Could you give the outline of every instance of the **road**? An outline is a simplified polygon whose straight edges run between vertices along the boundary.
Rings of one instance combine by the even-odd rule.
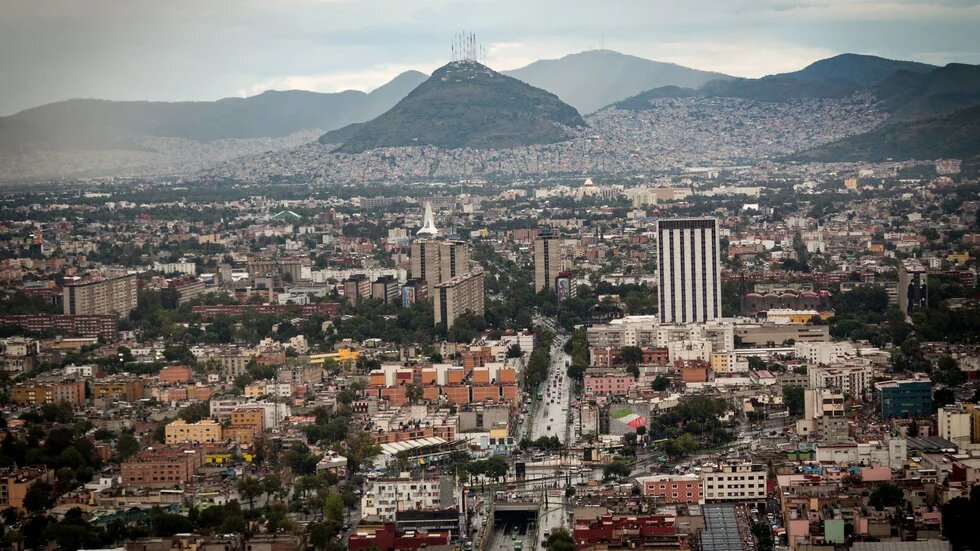
[[[484,548],[487,551],[514,551],[514,540],[523,541],[522,550],[530,550],[533,542],[534,534],[534,528],[524,523],[510,523],[498,521],[493,527],[487,538]]]
[[[559,334],[555,337],[551,352],[551,366],[548,377],[541,385],[540,390],[543,399],[538,406],[532,421],[530,439],[536,440],[544,436],[556,436],[564,443],[570,442],[571,428],[569,409],[572,401],[571,390],[571,381],[567,374],[566,363],[570,361],[569,355],[564,352],[563,347],[567,339],[565,335]]]
[[[535,440],[542,437],[557,436],[562,443],[569,444],[575,439],[572,430],[571,404],[573,400],[571,379],[567,376],[567,364],[572,358],[562,350],[569,336],[562,333],[556,333],[550,353],[551,363],[548,376],[540,388],[542,399],[538,406],[532,419],[530,439]],[[537,540],[534,548],[540,551],[545,550],[542,544],[550,530],[567,525],[567,506],[564,491],[564,481],[560,478],[554,481],[556,489],[544,490],[549,493],[544,499],[538,521]]]

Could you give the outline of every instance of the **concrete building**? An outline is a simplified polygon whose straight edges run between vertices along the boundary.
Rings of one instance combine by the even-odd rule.
[[[463,275],[469,271],[470,254],[468,245],[461,241],[450,241],[430,239],[418,239],[412,242],[411,253],[411,278],[426,281],[430,286],[447,281],[456,277]]]
[[[101,380],[92,383],[92,394],[93,398],[128,402],[136,402],[144,397],[144,390],[145,386],[143,380],[137,378],[123,377]]]
[[[806,389],[804,393],[804,417],[797,422],[797,433],[807,436],[819,435],[821,440],[833,442],[844,440],[848,437],[848,428],[843,393],[835,389]]]
[[[467,312],[480,316],[484,315],[484,272],[478,268],[473,271],[438,284],[434,288],[434,312],[435,324],[444,323],[450,329],[458,317]]]
[[[627,396],[631,390],[637,386],[637,382],[631,375],[620,369],[601,370],[591,369],[586,372],[583,383],[584,391],[587,396]]]
[[[388,275],[380,277],[371,284],[371,299],[380,300],[385,303],[399,305],[400,303],[400,296],[398,282],[393,276]]]
[[[946,439],[958,445],[961,449],[969,446],[972,442],[971,434],[972,430],[971,424],[974,412],[974,408],[972,404],[954,404],[938,409],[938,433],[941,438]]]
[[[765,464],[749,463],[729,463],[714,467],[709,467],[701,471],[701,478],[704,489],[704,499],[705,503],[737,501],[761,501],[766,499],[767,470]]]
[[[562,270],[561,261],[560,241],[557,234],[553,232],[551,228],[542,228],[538,238],[534,240],[534,256],[535,291],[539,292],[545,289],[555,289],[556,283],[555,279]]]
[[[187,443],[197,444],[210,443],[222,441],[222,426],[218,423],[209,419],[204,419],[194,423],[188,423],[182,419],[177,419],[166,425],[165,430],[165,441],[167,445],[171,445]]]
[[[54,404],[62,402],[66,402],[74,406],[83,406],[86,399],[85,386],[85,380],[66,378],[58,381],[31,381],[15,385],[11,390],[11,399],[14,403],[26,405],[33,405]]]
[[[899,309],[909,318],[914,310],[927,307],[928,295],[927,274],[924,267],[918,259],[910,258],[904,260],[899,267],[898,273],[899,277],[898,294]]]
[[[361,516],[376,518],[386,521],[394,521],[396,513],[404,511],[418,511],[450,508],[455,506],[452,477],[435,476],[423,479],[416,479],[406,476],[396,478],[379,478],[366,489],[361,499]]]
[[[126,316],[137,307],[137,283],[135,274],[128,274],[119,276],[101,279],[96,279],[66,284],[63,290],[63,314],[68,315],[107,315]]]
[[[353,274],[347,279],[343,281],[344,298],[354,306],[364,300],[372,298],[372,284],[369,278],[363,274]]]
[[[8,467],[0,470],[0,511],[9,508],[23,510],[24,499],[30,487],[36,482],[43,481],[53,485],[55,481],[55,470],[40,465],[20,468],[16,467]]]
[[[19,326],[29,331],[40,332],[51,330],[58,334],[66,336],[97,337],[104,337],[110,341],[115,340],[117,319],[116,315],[84,315],[80,316],[48,314],[30,314],[28,315],[6,315],[0,316],[0,326]]]
[[[424,280],[418,279],[410,279],[401,290],[401,303],[402,307],[408,308],[416,302],[420,302],[428,299],[428,284]]]
[[[908,448],[907,441],[903,438],[893,438],[884,442],[878,441],[855,443],[857,442],[833,443],[818,443],[815,447],[816,460],[822,463],[832,463],[840,465],[855,465],[870,466],[876,464],[895,470],[903,468],[903,463],[907,460]]]
[[[846,398],[855,399],[862,399],[868,389],[868,384],[872,379],[874,372],[870,366],[860,365],[835,365],[831,366],[808,367],[808,372],[810,383],[810,388],[817,389],[836,389],[842,392]]]
[[[198,469],[203,466],[204,454],[200,450],[180,448],[150,448],[124,461],[121,466],[122,485],[132,487],[163,488],[171,488],[176,485],[185,483],[190,480]]]
[[[660,319],[662,323],[689,323],[710,321],[721,317],[721,273],[719,235],[717,219],[694,219],[662,220],[657,221]]]
[[[819,364],[828,365],[839,362],[844,361],[846,357],[855,355],[855,348],[852,343],[844,341],[837,341],[833,342],[800,342],[794,344],[794,353],[797,358],[804,359],[813,364]]]
[[[231,412],[230,417],[230,424],[233,426],[248,426],[254,429],[256,434],[260,434],[267,426],[265,422],[266,418],[265,411],[262,407],[250,407],[246,406]]]
[[[297,258],[279,258],[267,259],[253,258],[248,263],[247,268],[248,274],[253,277],[272,276],[280,276],[286,281],[292,283],[299,282],[302,278],[304,263],[303,259]]]

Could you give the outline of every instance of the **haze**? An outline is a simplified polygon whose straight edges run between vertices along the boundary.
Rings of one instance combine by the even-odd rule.
[[[431,71],[449,59],[449,36],[462,29],[474,32],[489,51],[488,64],[498,70],[517,68],[532,61],[600,47],[697,68],[750,77],[797,69],[815,60],[843,52],[857,52],[938,64],[980,62],[980,47],[974,35],[980,21],[978,2],[828,1],[809,2],[705,0],[683,3],[642,0],[585,1],[441,0],[424,2],[344,0],[230,1],[25,1],[1,0],[0,15],[0,116],[53,101],[77,97],[160,100],[211,100],[223,97],[251,95],[270,89],[303,89],[327,92],[349,89],[370,90],[406,69]]]

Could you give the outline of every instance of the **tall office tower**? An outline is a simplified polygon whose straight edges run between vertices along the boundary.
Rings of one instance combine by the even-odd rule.
[[[411,246],[411,278],[423,280],[427,282],[431,285],[441,282],[440,273],[441,269],[440,254],[440,241],[432,239],[416,239]]]
[[[430,239],[418,239],[412,242],[411,255],[411,274],[413,278],[427,281],[431,286],[462,275],[469,271],[469,246],[463,241],[449,241]]]
[[[135,273],[115,277],[65,284],[63,291],[63,312],[67,315],[127,315],[137,307],[137,283]]]
[[[899,268],[898,300],[900,310],[908,319],[914,310],[927,307],[928,302],[927,285],[927,273],[919,259],[911,258],[903,260]]]
[[[473,271],[435,285],[432,293],[434,300],[434,324],[444,323],[450,329],[458,317],[467,312],[480,316],[484,316],[484,274],[481,268],[475,268]]]
[[[720,246],[717,220],[708,218],[691,219],[657,220],[659,283],[659,294],[660,322],[675,324],[710,321],[721,317]]]
[[[440,282],[445,281],[463,275],[469,271],[469,247],[464,241],[445,241],[440,244],[439,255],[440,253]]]
[[[542,228],[539,236],[534,242],[535,291],[539,292],[545,289],[555,289],[555,279],[561,270],[561,260],[559,236],[549,228]]]

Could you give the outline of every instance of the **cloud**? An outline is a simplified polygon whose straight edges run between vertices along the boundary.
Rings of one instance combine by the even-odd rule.
[[[714,71],[740,77],[757,78],[769,74],[796,71],[815,61],[835,55],[840,52],[831,48],[798,46],[780,43],[740,42],[704,42],[683,41],[662,43],[645,47],[643,53],[649,57],[703,70]]]
[[[299,88],[326,92],[374,89],[408,68],[430,71],[448,60],[451,35],[470,28],[488,48],[488,63],[496,70],[515,69],[539,59],[556,58],[598,46],[604,36],[606,49],[746,77],[797,69],[824,56],[845,52],[872,53],[888,57],[941,63],[979,61],[980,0],[688,0],[682,4],[672,0],[288,0],[273,3],[262,0],[85,0],[0,1],[0,115],[52,101],[74,97],[117,99],[211,100],[232,95],[251,95],[269,89]]]

